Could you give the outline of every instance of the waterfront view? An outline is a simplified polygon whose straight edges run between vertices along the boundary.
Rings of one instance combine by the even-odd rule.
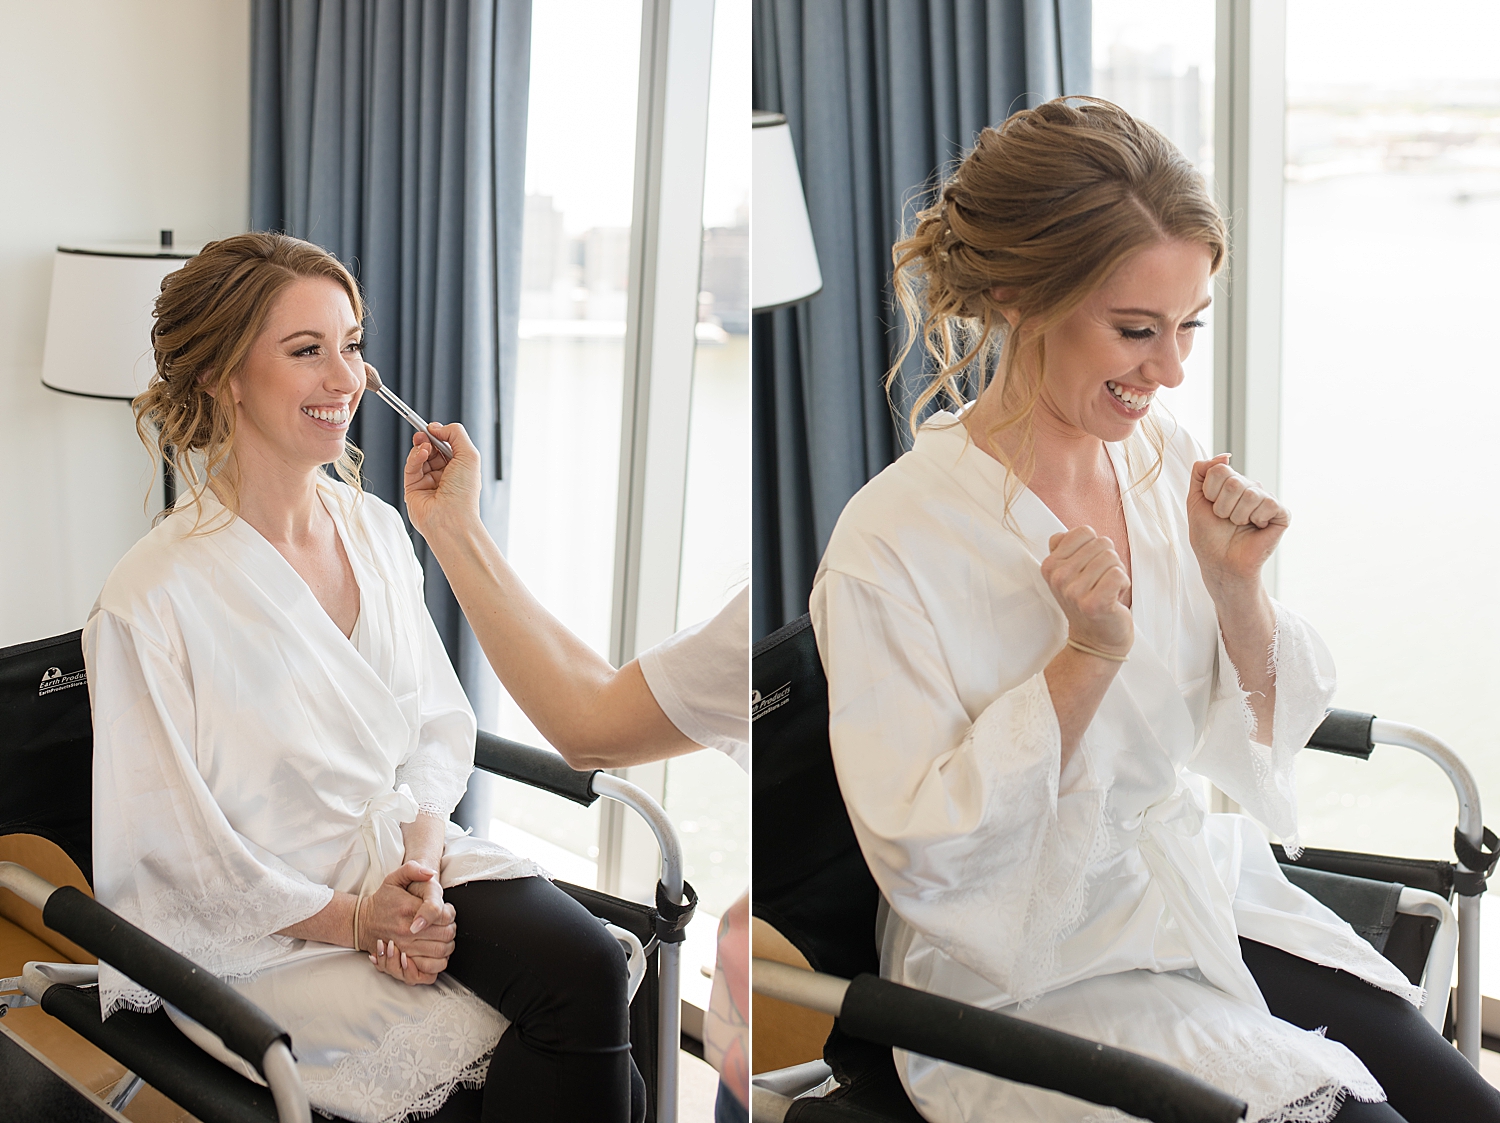
[[[1340,674],[1339,704],[1427,728],[1457,749],[1475,772],[1492,820],[1500,809],[1500,756],[1494,707],[1500,652],[1474,638],[1497,634],[1500,612],[1487,582],[1500,534],[1473,497],[1487,475],[1494,438],[1483,406],[1499,372],[1487,329],[1500,289],[1489,260],[1500,231],[1500,83],[1425,90],[1310,90],[1289,105],[1282,488],[1296,521],[1282,548],[1279,595],[1309,615],[1334,651]],[[1401,749],[1383,749],[1366,764],[1308,753],[1298,775],[1306,840],[1311,844],[1424,857],[1449,857],[1457,801],[1436,766]],[[1500,915],[1486,898],[1485,991],[1500,989]]]
[[[1487,336],[1500,285],[1489,262],[1500,231],[1500,59],[1476,46],[1500,30],[1494,10],[1471,0],[1444,0],[1421,20],[1383,0],[1351,24],[1346,4],[1303,0],[1288,5],[1286,161],[1280,490],[1294,521],[1280,548],[1276,596],[1308,618],[1330,645],[1340,673],[1336,704],[1427,728],[1453,745],[1473,768],[1494,819],[1500,816],[1500,747],[1492,704],[1500,674],[1500,653],[1474,638],[1496,634],[1500,610],[1486,583],[1500,534],[1472,498],[1486,476],[1492,438],[1483,407],[1500,365]],[[1161,127],[1212,177],[1213,4],[1202,0],[1096,0],[1094,88]],[[1298,761],[1301,820],[1306,845],[1450,859],[1457,801],[1439,768],[1405,750],[1387,748],[1366,763],[1310,752]],[[1212,445],[1212,336],[1201,330],[1184,387],[1167,396],[1167,405],[1205,447]],[[1486,991],[1500,992],[1500,909],[1486,908]],[[1474,31],[1456,43],[1449,31],[1458,25]]]
[[[541,602],[598,653],[609,652],[629,276],[637,56],[618,47],[639,37],[639,0],[582,0],[575,6],[539,6],[532,30],[533,71],[524,211],[518,360],[516,367],[506,556]],[[749,24],[744,0],[718,0],[710,84],[700,273],[677,620],[679,629],[711,616],[748,580],[750,479],[748,253],[749,53],[735,48],[735,29]],[[699,917],[689,928],[684,962],[683,997],[705,1007],[718,916],[748,885],[749,787],[747,775],[721,753],[706,751],[668,761],[659,789],[684,842],[685,876],[700,893]],[[508,781],[480,777],[480,815],[491,838],[537,859],[555,876],[581,885],[596,886],[601,862],[601,804],[586,809]],[[530,745],[546,742],[501,690],[494,731]],[[592,76],[585,86],[573,78],[582,69]]]

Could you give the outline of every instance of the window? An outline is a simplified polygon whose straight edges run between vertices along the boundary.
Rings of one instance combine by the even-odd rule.
[[[749,577],[749,352],[748,347],[749,1],[728,0],[678,11],[660,0],[592,0],[587,4],[541,3],[534,8],[520,327],[508,557],[532,592],[573,631],[605,656],[621,662],[674,630],[712,616]],[[626,778],[661,799],[683,836],[687,877],[700,892],[699,920],[691,927],[683,962],[683,998],[706,1007],[717,917],[748,885],[748,778],[731,760],[710,751],[626,771]],[[559,878],[649,900],[656,880],[655,846],[635,816],[603,801],[583,810],[508,781],[489,780],[489,836],[537,859]],[[497,732],[529,744],[545,743],[513,703],[502,695]],[[701,215],[695,210],[670,209],[687,189],[690,174],[703,175]],[[643,32],[653,67],[666,67],[639,83]],[[650,114],[652,143],[638,147],[637,121]],[[637,268],[656,269],[639,290],[630,279]],[[633,240],[645,243],[644,267],[632,257]],[[679,251],[701,245],[697,262]]]
[[[1500,534],[1483,504],[1493,438],[1484,404],[1492,392],[1494,362],[1487,330],[1500,289],[1484,249],[1500,234],[1500,59],[1491,48],[1500,29],[1500,10],[1478,0],[1455,0],[1419,9],[1383,2],[1352,8],[1329,0],[1305,0],[1288,8],[1281,488],[1296,520],[1280,551],[1279,596],[1308,616],[1330,644],[1339,667],[1339,705],[1424,727],[1452,745],[1470,765],[1486,798],[1500,798],[1500,755],[1494,751],[1492,701],[1500,674],[1500,650],[1487,640],[1500,632],[1500,608],[1480,588],[1488,581]],[[1308,842],[1421,857],[1451,857],[1455,800],[1440,770],[1414,754],[1388,748],[1363,765],[1313,753],[1303,760],[1298,784]]]
[[[610,649],[628,263],[634,172],[641,0],[572,0],[538,4],[533,9],[519,353],[507,556],[531,591],[573,631],[604,656]],[[599,856],[599,804],[585,810],[513,782],[490,781],[491,838],[533,857],[564,880],[594,886]],[[497,733],[532,745],[545,742],[502,691]]]
[[[1212,182],[1214,170],[1215,0],[1093,0],[1093,95],[1113,102],[1161,130]],[[1206,326],[1198,330],[1181,387],[1159,392],[1159,399],[1206,450],[1213,446],[1214,308],[1203,315]]]
[[[750,402],[748,208],[750,125],[750,58],[744,47],[750,16],[748,0],[716,0],[706,149],[699,307],[694,361],[677,625],[683,628],[712,615],[748,580],[750,548]],[[749,885],[749,783],[745,772],[720,752],[703,752],[672,759],[667,766],[664,804],[683,838],[686,877],[700,894],[699,918],[690,928],[684,956],[683,997],[702,1008],[708,1001],[709,981],[698,968],[714,964],[716,919]]]
[[[1300,0],[1295,4],[1152,0],[1096,0],[1094,7],[1095,92],[1135,111],[1179,141],[1194,134],[1179,84],[1196,65],[1205,98],[1214,92],[1225,104],[1203,106],[1199,125],[1236,131],[1218,138],[1219,198],[1227,204],[1240,264],[1251,260],[1233,331],[1255,354],[1220,355],[1217,392],[1236,400],[1171,403],[1201,444],[1217,418],[1218,438],[1275,485],[1295,514],[1269,580],[1277,597],[1309,618],[1329,644],[1339,668],[1338,704],[1424,727],[1450,743],[1468,762],[1486,796],[1500,791],[1500,756],[1490,748],[1488,703],[1500,671],[1500,653],[1482,641],[1500,626],[1500,610],[1474,584],[1486,580],[1500,535],[1482,509],[1490,434],[1482,419],[1491,361],[1485,333],[1500,287],[1481,249],[1500,233],[1500,60],[1490,48],[1500,30],[1500,10],[1477,0],[1450,0],[1418,10],[1392,1]],[[1430,761],[1388,748],[1364,763],[1312,752],[1299,760],[1301,823],[1306,844],[1421,857],[1451,857],[1455,803],[1449,783]],[[1486,903],[1487,962],[1500,964],[1500,907]],[[1201,131],[1200,167],[1212,173],[1214,140]],[[1215,58],[1231,58],[1238,73],[1209,77]],[[1215,297],[1221,332],[1228,310],[1222,276]],[[1212,349],[1200,338],[1185,390],[1196,383],[1194,367]],[[1238,22],[1214,32],[1215,6]],[[1239,161],[1231,186],[1226,157]]]

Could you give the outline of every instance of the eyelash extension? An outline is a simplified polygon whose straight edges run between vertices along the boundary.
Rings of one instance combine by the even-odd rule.
[[[1142,341],[1152,338],[1157,332],[1152,328],[1123,328],[1118,329],[1123,338],[1134,341]],[[1204,321],[1195,319],[1182,324],[1180,329],[1198,329],[1207,326]]]
[[[317,350],[320,344],[311,344],[292,353],[297,356],[305,356]],[[365,349],[365,341],[362,339],[356,341],[352,341],[348,346],[352,346],[358,352],[363,353]]]

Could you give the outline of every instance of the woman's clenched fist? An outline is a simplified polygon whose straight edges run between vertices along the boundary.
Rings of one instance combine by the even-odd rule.
[[[1080,526],[1051,537],[1049,543],[1050,555],[1042,562],[1041,572],[1068,621],[1070,639],[1109,654],[1122,656],[1128,653],[1133,643],[1133,620],[1125,601],[1130,589],[1130,579],[1110,539],[1099,535],[1089,526]]]
[[[1259,586],[1261,570],[1289,525],[1289,512],[1267,490],[1228,467],[1229,454],[1222,454],[1193,465],[1187,500],[1190,541],[1209,591],[1217,596],[1236,587]]]

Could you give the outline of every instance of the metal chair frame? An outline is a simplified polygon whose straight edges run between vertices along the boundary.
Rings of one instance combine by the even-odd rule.
[[[680,965],[682,930],[691,918],[695,896],[684,880],[681,839],[664,809],[649,793],[621,778],[602,771],[575,772],[556,754],[481,732],[476,749],[476,765],[486,771],[542,789],[587,806],[601,796],[623,804],[642,817],[654,835],[662,857],[657,907],[668,901],[678,905],[675,924],[656,923],[657,933],[646,944],[647,954],[657,954],[656,1121],[676,1123],[681,1039]],[[181,970],[205,978],[191,963],[75,889],[58,889],[25,867],[0,861],[0,884],[44,912],[44,922],[103,960],[118,962],[118,946],[91,930],[74,928],[47,908],[60,893],[87,901],[88,911],[107,916],[112,924],[155,946],[154,954],[162,971]],[[45,994],[55,986],[79,987],[97,984],[97,965],[28,962],[20,976],[0,980],[0,1018],[10,1008],[41,1004]],[[281,1123],[311,1123],[310,1107],[284,1033],[259,1057],[245,1057],[265,1075]],[[172,1003],[228,1042],[238,1023],[221,1015],[222,1007],[270,1020],[224,982],[206,976],[221,1005],[202,1005],[189,996],[173,996]],[[129,1071],[109,1093],[109,1105],[117,1111],[127,1105],[142,1085],[142,1077]]]
[[[1481,1041],[1481,1000],[1479,987],[1480,901],[1500,843],[1483,825],[1480,795],[1472,773],[1452,747],[1422,729],[1349,711],[1333,710],[1309,741],[1307,747],[1367,759],[1377,743],[1410,749],[1435,762],[1449,778],[1459,804],[1456,833],[1457,911],[1442,895],[1407,885],[1401,889],[1395,911],[1436,921],[1421,977],[1431,996],[1423,1012],[1430,1025],[1444,1032],[1449,1003],[1436,998],[1447,994],[1457,961],[1457,977],[1452,1025],[1460,1052],[1477,1068]],[[1030,1049],[1025,1028],[986,1023],[1006,1016],[953,1002],[953,1015],[985,1026],[986,1045],[955,1056],[951,1043],[915,1029],[901,1042],[886,1024],[866,1033],[850,1023],[846,995],[863,980],[895,986],[867,975],[852,981],[765,960],[754,960],[753,991],[838,1017],[846,1035],[897,1047],[1114,1106],[1161,1123],[1178,1119],[1239,1118],[1229,1097],[1203,1098],[1199,1089],[1174,1082],[1172,1075],[1141,1068],[1133,1062],[1146,1060],[1118,1049],[1118,1072],[1126,1077],[1137,1108],[1133,1109],[1096,1081],[1069,1087],[1073,1075],[1044,1073],[1039,1079],[1013,1053]],[[752,1077],[752,1117],[756,1123],[781,1123],[801,1097],[822,1095],[833,1073],[822,1060]],[[810,622],[804,617],[757,644],[756,658],[782,643],[797,641]],[[1055,1040],[1050,1047],[1066,1055],[1081,1039]],[[890,1001],[899,1005],[903,996],[893,994]],[[1082,1041],[1096,1051],[1106,1047]]]

